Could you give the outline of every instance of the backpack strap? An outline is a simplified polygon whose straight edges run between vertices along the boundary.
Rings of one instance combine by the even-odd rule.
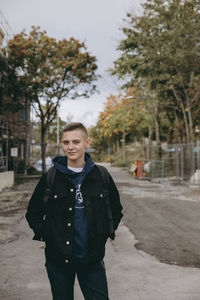
[[[104,185],[107,191],[109,189],[110,179],[109,173],[108,172],[106,168],[100,165],[97,165],[98,168],[101,174]]]
[[[45,204],[47,204],[52,192],[52,187],[54,182],[56,171],[55,167],[51,167],[47,172],[46,182],[46,186],[45,193],[43,200]]]
[[[115,233],[113,223],[113,219],[110,204],[109,197],[109,193],[110,177],[109,173],[106,168],[100,165],[96,165],[98,168],[101,174],[102,179],[104,184],[106,195],[105,199],[106,201],[106,213],[108,224],[109,237],[112,239],[116,238],[115,237]]]

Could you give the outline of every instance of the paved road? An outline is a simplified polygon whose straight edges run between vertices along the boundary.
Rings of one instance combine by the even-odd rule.
[[[153,257],[135,248],[136,241],[133,235],[125,225],[120,224],[115,241],[108,241],[105,260],[110,293],[110,300],[195,300],[200,299],[200,286],[199,282],[200,276],[200,270],[196,268],[189,268],[163,264]],[[32,233],[28,228],[23,216],[24,212],[19,211],[11,216],[10,215],[7,223],[12,224],[11,230],[16,238],[16,232],[19,237],[11,241],[0,245],[1,274],[0,281],[0,299],[4,300],[47,300],[51,299],[50,289],[44,265],[43,243],[32,241]],[[134,184],[133,179],[130,175],[118,168],[108,167],[117,183],[122,187],[124,183]],[[83,299],[78,286],[76,282],[75,295],[75,299],[79,300]],[[123,189],[120,188],[122,197],[123,199]],[[4,224],[6,225],[5,219]]]

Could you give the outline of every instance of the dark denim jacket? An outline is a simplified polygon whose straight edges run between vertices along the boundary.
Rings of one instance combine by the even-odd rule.
[[[45,205],[43,200],[45,191],[46,173],[42,176],[29,202],[26,217],[30,227],[33,229],[35,235],[33,239],[38,240],[45,241],[46,245],[45,253],[48,260],[53,261],[58,264],[63,264],[72,260],[73,238],[73,222],[75,199],[75,189],[67,175],[56,171],[55,179],[51,197],[46,205]],[[106,215],[106,193],[100,172],[96,166],[95,166],[85,178],[81,187],[86,214],[88,220],[89,248],[89,261],[95,261],[100,260],[104,257],[105,251],[105,244],[109,235],[108,228],[108,223]],[[123,215],[119,194],[112,177],[110,177],[109,198],[114,228],[116,230]]]

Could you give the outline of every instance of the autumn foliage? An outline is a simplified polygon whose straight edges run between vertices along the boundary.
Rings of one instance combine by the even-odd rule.
[[[149,128],[152,128],[153,124],[152,115],[147,109],[146,104],[144,100],[136,89],[129,89],[125,95],[110,95],[107,99],[104,111],[101,112],[96,126],[91,129],[92,142],[92,146],[99,152],[108,150],[106,148],[111,148],[113,153],[117,152],[124,138],[126,143],[135,140],[133,139],[141,140],[144,136],[148,137],[149,132]]]
[[[76,98],[82,96],[86,97],[96,90],[93,81],[97,79],[96,71],[97,67],[96,62],[96,58],[88,53],[85,44],[80,42],[72,37],[68,39],[57,40],[47,35],[46,31],[41,31],[39,27],[33,26],[29,34],[24,31],[14,36],[8,43],[7,47],[3,49],[7,57],[10,66],[9,83],[8,89],[14,101],[19,103],[25,99],[34,107],[35,112],[41,123],[41,141],[42,149],[43,171],[45,168],[44,162],[45,156],[45,135],[49,126],[56,117],[58,108],[62,100],[68,98]]]

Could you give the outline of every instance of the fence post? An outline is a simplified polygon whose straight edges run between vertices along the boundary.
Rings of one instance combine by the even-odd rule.
[[[153,180],[153,168],[154,168],[153,164],[153,160],[151,158],[151,177]]]
[[[164,160],[162,160],[162,178],[164,178]]]
[[[179,175],[179,148],[176,146],[175,152],[176,150],[175,155],[175,163],[176,175],[176,179],[178,179]]]
[[[181,145],[181,175],[182,181],[184,178],[184,158],[183,145]]]

